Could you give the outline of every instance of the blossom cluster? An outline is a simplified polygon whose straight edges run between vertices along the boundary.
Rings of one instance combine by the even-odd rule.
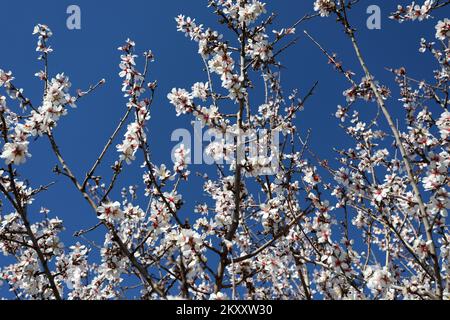
[[[390,18],[396,20],[400,22],[409,21],[414,21],[416,20],[421,21],[430,18],[430,14],[436,4],[436,0],[425,0],[422,5],[418,4],[414,1],[410,4],[405,7],[401,5],[398,5],[397,10],[391,14]]]
[[[140,99],[141,95],[145,93],[145,89],[144,84],[145,80],[145,76],[136,69],[136,61],[137,55],[133,54],[136,43],[128,38],[124,46],[117,48],[122,52],[120,66],[121,71],[118,75],[124,79],[122,85],[122,92],[124,92],[124,96],[129,98],[127,105],[127,109],[135,111],[135,121],[129,124],[122,143],[117,146],[117,150],[120,154],[120,160],[130,164],[135,160],[135,155],[137,151],[147,139],[146,134],[144,129],[146,121],[150,119],[149,107],[152,102],[148,99]],[[153,52],[149,51],[144,54],[147,63],[154,60]],[[152,89],[155,84],[149,83],[148,87]]]
[[[48,80],[46,73],[42,71],[37,74],[45,83],[45,90],[43,102],[37,109],[33,109],[29,117],[25,118],[25,121],[20,122],[18,117],[7,108],[5,96],[0,98],[2,112],[10,118],[14,127],[11,137],[11,141],[4,144],[2,153],[0,157],[5,159],[6,164],[12,164],[19,165],[26,162],[26,158],[31,156],[28,151],[29,141],[27,140],[31,137],[41,136],[48,133],[54,128],[61,117],[67,115],[67,106],[76,107],[75,103],[77,98],[70,95],[69,91],[71,84],[68,77],[64,73],[58,74],[53,78]],[[31,103],[23,96],[23,90],[15,87],[11,81],[14,80],[11,72],[6,72],[0,70],[1,85],[5,87],[9,93],[10,98],[21,101],[21,105],[25,107]],[[46,47],[46,42],[52,35],[51,29],[44,25],[37,25],[33,33],[39,35],[39,39],[37,51],[43,52],[47,54],[51,52],[50,47]]]
[[[327,17],[331,14],[330,13],[334,11],[336,7],[336,4],[334,0],[316,0],[314,3],[314,11],[315,11],[319,12],[322,17]]]

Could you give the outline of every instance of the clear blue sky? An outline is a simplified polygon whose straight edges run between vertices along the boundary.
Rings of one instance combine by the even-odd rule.
[[[82,179],[124,112],[126,102],[120,90],[122,82],[118,76],[119,53],[116,49],[129,37],[136,41],[138,51],[152,49],[156,56],[156,62],[151,66],[150,79],[158,79],[159,87],[153,109],[149,136],[154,163],[170,162],[170,152],[175,143],[169,141],[172,130],[179,128],[190,128],[191,117],[177,117],[165,97],[172,87],[190,87],[194,82],[205,81],[202,62],[197,53],[197,45],[176,31],[174,17],[181,13],[195,18],[206,26],[223,31],[223,27],[216,24],[216,17],[206,5],[206,0],[186,1],[182,0],[160,1],[131,0],[125,1],[61,1],[44,0],[40,1],[4,1],[0,4],[2,37],[0,53],[0,68],[13,71],[16,85],[25,89],[25,94],[37,105],[42,94],[40,81],[32,75],[42,68],[35,52],[36,39],[32,34],[33,26],[38,23],[48,24],[54,33],[51,44],[55,51],[50,57],[50,71],[52,75],[63,71],[70,76],[74,89],[83,89],[103,78],[107,80],[106,85],[84,100],[60,122],[55,134],[65,158]],[[302,35],[302,29],[306,29],[329,50],[337,53],[347,67],[361,75],[348,40],[333,19],[315,19],[299,26],[300,42],[282,55],[281,60],[287,68],[282,71],[285,93],[296,87],[305,93],[316,80],[320,81],[318,88],[296,123],[305,132],[310,127],[313,133],[311,145],[321,157],[332,157],[331,148],[345,143],[344,135],[333,115],[337,105],[346,103],[342,93],[349,85],[328,65],[326,59],[311,42]],[[393,85],[392,76],[383,68],[404,66],[419,78],[431,78],[432,57],[418,53],[418,45],[421,37],[434,38],[436,19],[420,23],[399,24],[387,18],[399,2],[405,5],[406,1],[363,0],[352,12],[351,19],[358,28],[360,41],[369,66],[378,79],[388,85]],[[52,174],[52,168],[57,162],[50,150],[46,138],[31,144],[32,158],[20,170],[35,186],[53,181],[58,183],[36,201],[36,213],[41,205],[48,207],[53,214],[63,219],[67,228],[63,240],[70,246],[73,232],[93,225],[98,221],[84,201],[63,176],[57,177]],[[267,9],[278,13],[275,28],[287,27],[313,8],[313,1],[286,0],[282,1],[268,1]],[[197,202],[202,201],[199,181],[192,175],[190,182],[182,188],[183,198],[188,202],[186,209],[191,208]],[[367,5],[381,5],[383,17],[381,30],[371,31],[365,27]],[[71,4],[80,5],[82,13],[82,30],[71,31],[66,28],[66,8]],[[138,164],[127,168],[119,181],[120,186],[136,182],[140,184],[142,172]],[[109,167],[118,157],[114,149],[107,157],[103,169],[98,173],[111,174]],[[401,115],[402,108],[395,98],[389,100],[389,107]],[[202,171],[201,167],[191,167],[191,172]],[[394,97],[399,93],[396,87],[392,86]],[[375,106],[367,112],[374,113]],[[119,200],[119,188],[116,195]]]

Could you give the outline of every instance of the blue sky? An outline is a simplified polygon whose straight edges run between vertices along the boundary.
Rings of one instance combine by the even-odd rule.
[[[82,179],[124,113],[126,101],[120,91],[121,83],[118,66],[120,53],[116,50],[128,37],[136,41],[138,53],[152,48],[157,60],[151,67],[150,78],[158,80],[159,85],[149,126],[149,137],[154,163],[170,163],[170,152],[176,143],[170,141],[171,132],[178,128],[190,128],[191,117],[176,117],[165,96],[174,87],[190,88],[194,82],[206,80],[201,59],[197,53],[197,45],[176,31],[174,17],[181,13],[196,18],[198,22],[228,34],[216,21],[216,17],[206,5],[206,0],[185,1],[181,0],[161,1],[130,0],[126,1],[59,1],[43,0],[41,1],[2,1],[0,25],[2,32],[2,45],[0,51],[0,69],[13,70],[16,86],[24,88],[25,95],[37,105],[42,94],[42,84],[33,76],[41,67],[35,51],[36,39],[32,34],[33,26],[38,23],[47,24],[54,33],[51,44],[55,51],[50,57],[50,74],[64,72],[70,76],[74,89],[85,89],[104,77],[107,81],[106,85],[79,103],[77,109],[69,111],[69,115],[61,120],[55,134],[64,156],[78,176]],[[362,74],[355,59],[348,40],[333,19],[318,19],[306,22],[298,27],[299,43],[284,53],[281,59],[286,68],[281,71],[285,94],[296,88],[305,93],[319,79],[318,89],[296,121],[303,133],[312,128],[311,146],[323,159],[335,156],[329,151],[336,146],[346,146],[345,137],[333,115],[337,105],[346,103],[341,93],[349,87],[344,79],[329,66],[325,57],[301,32],[305,28],[327,49],[338,54],[345,67],[355,71],[359,80]],[[404,66],[419,79],[432,78],[433,57],[417,52],[421,36],[433,40],[435,31],[434,26],[446,9],[433,19],[422,23],[397,23],[387,18],[399,2],[404,4],[408,1],[363,1],[352,10],[351,19],[358,29],[358,36],[369,67],[379,80],[392,88],[394,97],[387,103],[395,115],[402,116],[402,106],[395,100],[399,90],[394,86],[392,76],[383,68]],[[33,157],[19,171],[36,186],[54,181],[58,183],[36,201],[36,215],[42,204],[66,222],[65,242],[70,245],[74,240],[71,236],[75,231],[92,226],[97,221],[91,210],[63,176],[54,176],[51,169],[57,162],[45,138],[32,143],[31,150]],[[300,17],[313,10],[313,1],[284,0],[280,1],[268,1],[267,10],[276,12],[278,17],[273,28],[288,27]],[[193,175],[189,183],[181,188],[188,210],[199,200],[201,184]],[[71,31],[66,28],[66,8],[73,3],[81,7],[83,29]],[[367,18],[366,9],[371,4],[381,5],[383,18],[381,30],[369,30],[365,27]],[[142,174],[138,164],[127,168],[119,181],[120,186],[139,182]],[[111,175],[109,167],[118,157],[114,149],[106,158],[105,163],[99,174]],[[375,112],[375,106],[365,105],[371,115]],[[201,171],[201,166],[190,167],[192,172]]]

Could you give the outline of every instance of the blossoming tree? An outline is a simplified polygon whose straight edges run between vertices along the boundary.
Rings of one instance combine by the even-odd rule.
[[[46,25],[37,25],[34,32],[38,37],[37,51],[44,69],[36,74],[43,82],[43,99],[35,104],[16,84],[12,73],[0,70],[0,84],[7,96],[0,96],[0,110],[2,141],[0,190],[3,196],[0,220],[0,250],[14,262],[0,266],[0,283],[21,299],[127,299],[127,290],[138,289],[142,299],[450,299],[450,276],[449,272],[450,238],[447,225],[450,116],[448,111],[450,67],[450,19],[440,20],[436,26],[436,42],[420,39],[420,51],[432,55],[436,61],[433,83],[418,80],[403,67],[391,70],[405,111],[404,123],[397,125],[390,112],[391,90],[378,82],[372,74],[359,47],[358,33],[351,24],[351,9],[359,0],[317,0],[307,15],[282,30],[271,30],[275,15],[267,14],[265,4],[256,0],[212,0],[208,3],[230,38],[183,15],[176,17],[177,29],[198,45],[198,53],[204,64],[205,76],[189,88],[175,88],[166,96],[177,114],[200,122],[219,138],[209,144],[206,153],[214,159],[215,174],[203,175],[205,198],[183,199],[178,189],[190,179],[190,150],[182,145],[175,151],[173,164],[156,165],[152,160],[147,126],[157,84],[148,79],[148,70],[155,57],[150,50],[138,56],[135,43],[129,39],[120,49],[120,76],[123,80],[122,90],[127,101],[122,118],[84,176],[77,177],[64,156],[54,135],[60,118],[68,115],[78,102],[104,84],[104,79],[84,91],[71,92],[70,78],[63,74],[51,75],[48,71],[51,31]],[[318,86],[313,82],[302,96],[297,90],[285,96],[280,80],[280,55],[297,41],[293,38],[303,21],[334,16],[351,44],[361,68],[360,79],[308,32],[304,33],[350,86],[336,113],[344,132],[355,143],[351,149],[335,149],[339,165],[334,167],[332,159],[321,159],[305,135],[295,126],[295,120]],[[31,154],[31,146],[36,138],[48,140],[49,149],[59,162],[53,172],[65,177],[92,209],[99,223],[79,232],[74,237],[84,236],[98,229],[104,230],[104,243],[99,247],[74,241],[68,247],[60,239],[65,223],[42,208],[43,219],[38,221],[31,217],[29,208],[50,185],[37,187],[19,173]],[[421,5],[399,6],[390,18],[400,21],[429,19],[433,11],[445,7],[450,1],[428,0]],[[136,184],[144,185],[145,197],[139,197],[133,186],[125,186],[121,199],[113,199],[119,176],[131,165],[141,166],[142,176],[136,177]],[[100,177],[97,172],[115,144],[118,155],[110,177]],[[274,132],[281,138],[270,145],[271,153],[253,152],[243,137],[254,139],[257,151],[266,150]],[[366,108],[378,109],[377,117],[365,122]],[[185,202],[197,203],[194,212],[189,212]],[[126,132],[122,139],[118,136],[124,127]]]

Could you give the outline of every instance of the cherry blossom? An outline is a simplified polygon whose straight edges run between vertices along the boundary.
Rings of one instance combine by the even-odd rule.
[[[437,122],[438,123],[436,123],[439,128],[442,139],[447,140],[450,135],[450,112],[446,111],[442,113],[441,116]]]
[[[330,15],[331,12],[335,9],[336,5],[335,1],[333,0],[316,0],[314,3],[314,10],[319,12],[322,17],[326,17]]]
[[[28,144],[30,144],[26,141],[27,142],[6,143],[3,148],[3,151],[0,157],[4,159],[6,164],[14,164],[19,165],[25,163],[27,157],[30,157],[30,154],[28,152]]]
[[[103,219],[111,222],[122,219],[124,215],[123,211],[121,209],[121,204],[117,201],[113,203],[104,203],[100,206],[98,207],[97,211],[99,214],[99,219]]]
[[[405,7],[401,5],[398,5],[396,12],[392,13],[390,17],[392,19],[398,20],[399,22],[408,21],[412,21],[416,20],[421,21],[430,18],[430,14],[437,4],[438,6],[438,1],[432,0],[425,0],[422,5],[418,4],[414,1],[410,4]]]
[[[436,26],[436,38],[439,40],[445,41],[446,39],[450,38],[450,20],[446,18],[442,21],[439,21],[437,25]]]

